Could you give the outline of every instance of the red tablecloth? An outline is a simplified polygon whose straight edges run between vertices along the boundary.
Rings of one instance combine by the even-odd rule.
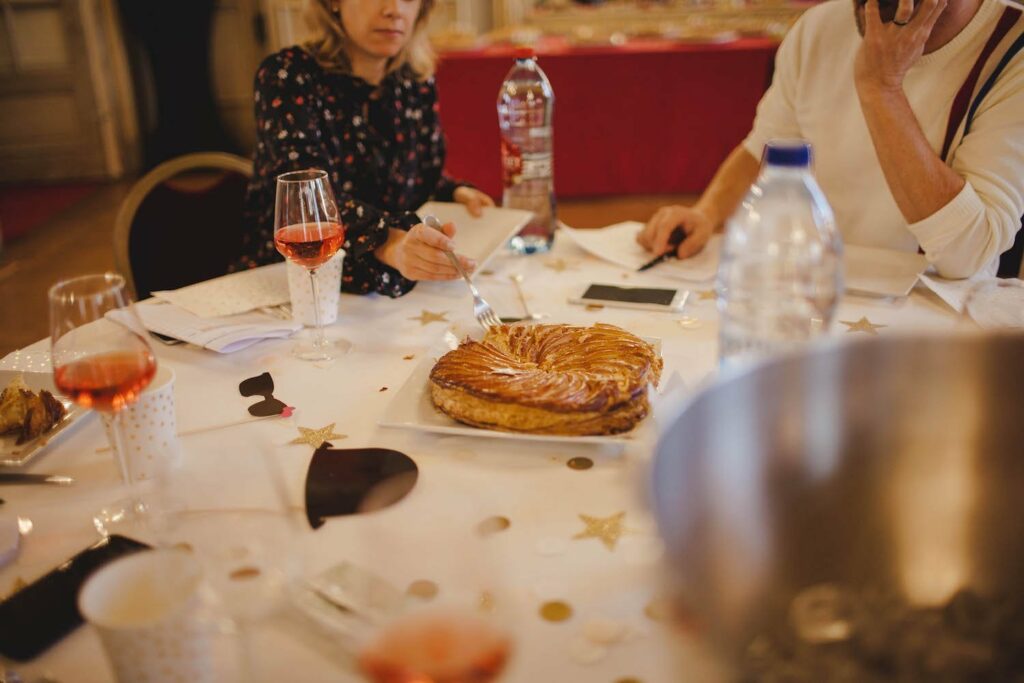
[[[618,47],[571,47],[560,41],[545,41],[538,49],[541,64],[555,91],[555,190],[560,197],[699,192],[705,187],[719,164],[749,130],[757,104],[766,87],[777,43],[766,39],[744,39],[728,43],[691,45],[664,41],[642,41]],[[448,140],[448,171],[456,177],[472,181],[495,198],[501,194],[496,98],[501,83],[513,63],[512,48],[505,46],[443,54],[437,76],[442,120]]]

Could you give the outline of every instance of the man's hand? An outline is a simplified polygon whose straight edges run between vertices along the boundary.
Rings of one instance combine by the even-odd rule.
[[[453,238],[456,232],[454,224],[448,223],[443,226],[443,233],[428,227],[421,223],[414,226],[407,232],[392,228],[387,242],[374,251],[379,261],[396,269],[405,277],[411,280],[449,280],[458,278],[459,274],[444,252],[454,248]],[[477,264],[471,259],[457,255],[461,265],[468,272],[472,272]]]
[[[856,86],[862,95],[867,91],[882,92],[901,91],[904,79],[908,71],[921,57],[934,25],[945,9],[948,0],[922,0],[915,10],[913,0],[901,0],[892,22],[882,23],[878,0],[867,0],[864,10],[864,36],[855,58],[854,75]]]
[[[713,232],[715,225],[705,212],[696,208],[676,205],[659,208],[637,236],[637,241],[646,249],[657,255],[663,254],[669,247],[669,241],[672,231],[680,225],[686,233],[686,237],[676,250],[677,258],[684,259],[695,255],[703,249]]]
[[[473,187],[465,186],[459,186],[454,192],[453,197],[455,202],[462,204],[466,206],[471,216],[478,217],[482,215],[482,211],[484,207],[493,207],[495,204],[490,196]]]

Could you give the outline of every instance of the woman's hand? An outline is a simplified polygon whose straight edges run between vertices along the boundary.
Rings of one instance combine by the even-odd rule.
[[[656,212],[637,236],[637,241],[646,249],[656,255],[662,255],[669,247],[669,240],[672,232],[678,225],[685,231],[686,237],[676,250],[676,257],[683,259],[696,255],[704,248],[714,230],[714,222],[699,208],[677,205],[663,207]]]
[[[907,72],[921,57],[934,25],[945,9],[948,0],[921,0],[915,11],[914,0],[900,0],[892,22],[882,22],[878,0],[867,0],[863,10],[864,36],[855,58],[854,73],[856,86],[861,95],[873,91],[880,92],[901,90]]]
[[[453,197],[455,202],[465,205],[472,216],[477,217],[482,215],[483,208],[495,206],[494,202],[490,196],[473,187],[465,186],[459,186],[454,192]]]
[[[406,278],[412,280],[448,280],[460,277],[458,272],[451,263],[445,251],[454,249],[453,238],[456,232],[455,224],[449,222],[443,226],[443,233],[428,227],[421,223],[406,231],[391,229],[389,234],[388,241],[374,252],[379,261],[396,269]],[[477,264],[471,259],[456,254],[462,267],[470,274],[475,268]]]

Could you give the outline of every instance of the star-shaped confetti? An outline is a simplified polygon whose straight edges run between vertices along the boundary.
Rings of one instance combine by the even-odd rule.
[[[840,321],[842,324],[847,326],[847,333],[859,332],[863,332],[868,334],[877,336],[877,330],[888,326],[887,325],[875,324],[871,322],[865,317],[861,317],[858,321],[853,322],[849,321]]]
[[[422,327],[433,322],[448,322],[447,317],[447,311],[438,312],[434,312],[423,309],[420,315],[408,319],[413,320],[418,320]]]
[[[288,443],[293,444],[307,444],[317,449],[322,445],[334,439],[346,439],[347,435],[334,433],[335,423],[332,423],[320,429],[313,429],[297,426],[300,436]]]
[[[715,290],[702,290],[697,292],[700,301],[711,300],[713,301],[717,299],[717,296]]]
[[[547,268],[560,273],[575,267],[575,264],[570,263],[560,258],[549,260],[542,265]]]
[[[609,550],[614,550],[619,539],[626,531],[623,522],[626,512],[620,512],[605,518],[591,516],[583,514],[578,515],[586,526],[585,530],[573,536],[573,540],[580,539],[595,538],[600,539]]]

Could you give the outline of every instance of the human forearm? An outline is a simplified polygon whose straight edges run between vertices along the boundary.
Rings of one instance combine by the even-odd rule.
[[[908,224],[916,223],[934,214],[951,202],[964,187],[965,179],[944,163],[931,147],[918,122],[902,89],[897,89],[858,84],[858,95],[866,123],[882,170],[894,199]]]
[[[736,147],[719,168],[709,185],[694,207],[704,213],[716,228],[720,228],[724,222],[735,210],[757,177],[759,170],[759,161],[741,145]]]

